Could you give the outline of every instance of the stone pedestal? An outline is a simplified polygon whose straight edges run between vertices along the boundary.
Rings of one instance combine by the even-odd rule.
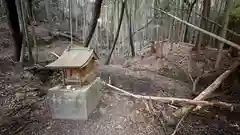
[[[75,85],[67,86],[65,87],[57,86],[53,88],[49,89],[47,97],[48,97],[47,101],[51,109],[52,118],[55,119],[61,119],[82,120],[87,120],[90,114],[91,114],[98,104],[101,96],[100,95],[101,84],[100,79],[98,76],[91,84],[83,86]]]

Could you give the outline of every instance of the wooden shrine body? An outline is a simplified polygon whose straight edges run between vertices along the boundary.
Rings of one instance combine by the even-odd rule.
[[[75,46],[66,51],[55,61],[46,66],[52,68],[57,68],[63,70],[62,74],[63,78],[62,77],[62,83],[48,90],[48,103],[51,109],[52,118],[59,119],[87,120],[89,116],[99,103],[100,97],[100,92],[101,86],[100,79],[97,75],[96,70],[97,72],[97,66],[96,58],[94,55],[93,50],[89,50],[88,48],[80,47]]]
[[[63,70],[64,76],[63,74],[64,78],[63,77],[64,81],[64,84],[67,85],[86,85],[92,83],[96,78],[96,63],[94,59],[91,59],[88,64],[84,67],[83,68],[77,67],[72,67],[74,68],[68,67],[70,68],[64,68]]]

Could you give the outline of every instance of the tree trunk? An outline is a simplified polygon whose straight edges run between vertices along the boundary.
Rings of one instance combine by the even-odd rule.
[[[110,51],[111,47],[111,43],[113,42],[114,38],[114,18],[116,11],[116,1],[114,1],[112,10],[111,19],[111,23],[109,27],[110,27],[109,30],[110,30],[109,33],[110,34],[108,40],[108,48]]]
[[[22,44],[22,34],[20,28],[18,15],[17,11],[17,7],[15,2],[17,1],[13,0],[5,0],[6,8],[8,12],[9,25],[11,29],[11,33],[14,40],[14,56],[16,61],[19,61],[20,60]]]
[[[72,9],[73,11],[72,7],[72,3],[73,5],[72,1],[73,0],[69,1],[69,24],[70,36],[71,46],[73,43],[73,23],[72,25],[73,21],[72,16]]]
[[[154,10],[154,14],[153,23],[154,25],[158,25],[159,21],[158,22],[159,12],[156,10]],[[158,28],[154,28],[153,31],[153,38],[152,36],[153,41],[155,41],[159,40],[158,37],[159,37],[158,34]],[[160,8],[159,4],[160,6],[160,1],[158,0],[154,0],[154,8],[157,8],[155,9]]]
[[[35,21],[35,19],[33,11],[33,0],[27,0],[26,3],[27,1],[26,7],[27,5],[28,15],[28,25],[31,25],[31,22],[34,21]]]
[[[47,19],[47,20],[48,25],[47,26],[50,31],[52,30],[51,26],[52,28],[52,19],[49,11],[49,7],[51,3],[49,0],[44,0],[45,4],[44,2],[45,6],[45,19]]]
[[[32,63],[33,63],[34,59],[33,61],[32,48],[32,47],[30,43],[28,31],[27,20],[26,12],[27,8],[25,6],[24,0],[21,0],[20,3],[21,7],[22,19],[23,17],[22,21],[23,21],[22,23],[23,27],[21,28],[23,28],[25,40],[28,47],[28,54],[29,62]]]
[[[32,4],[33,6],[33,0],[29,0],[28,3],[29,8],[30,12],[29,10],[30,14],[30,19],[29,19],[32,31],[32,34],[33,46],[36,47],[35,61],[37,64],[38,60],[38,50],[39,52],[36,40],[36,36],[35,25],[36,22],[33,9]]]
[[[193,8],[197,1],[198,0],[195,0],[191,3],[187,4],[189,7],[188,11],[187,22],[191,21],[190,20],[191,15]],[[188,34],[188,26],[186,26],[184,37],[184,42],[188,42],[187,36]]]
[[[217,8],[217,10],[218,12],[216,16],[217,16],[215,20],[215,22],[219,23],[219,17],[221,14],[221,9],[223,8],[224,2],[223,0],[220,0],[220,4]],[[213,38],[213,43],[212,43],[216,48],[217,46],[217,44],[218,40],[214,39]],[[219,26],[218,28],[216,24],[213,34],[214,33],[218,33],[218,32]]]
[[[204,0],[203,3],[202,15],[200,24],[200,28],[205,29],[206,31],[207,27],[207,20],[205,20],[209,18],[209,16],[211,1],[209,0]],[[205,36],[207,35],[203,34],[205,33],[199,32],[195,46],[197,54],[198,57],[200,54],[201,45],[205,42]]]
[[[65,3],[67,2],[63,1],[61,2],[62,14],[61,12],[62,21],[65,21]]]
[[[222,24],[223,26],[220,32],[220,36],[223,38],[226,38],[227,28],[228,28],[229,16],[230,11],[232,7],[233,0],[227,0],[225,6],[224,13],[223,24]],[[218,69],[219,68],[219,64],[221,60],[222,54],[222,52],[224,44],[223,42],[219,42],[219,49],[216,62],[215,65],[215,69]]]
[[[85,43],[85,47],[88,47],[92,38],[93,35],[96,27],[97,25],[97,21],[100,15],[101,11],[101,5],[103,0],[96,0],[95,3],[93,11],[93,17],[91,23],[89,32],[87,37],[86,38]]]
[[[21,53],[19,62],[22,63],[24,62],[25,52],[25,48],[26,50],[25,45],[26,44],[25,41],[24,34],[23,21],[22,12],[21,1],[19,0],[17,2],[16,0],[16,5],[18,9],[19,21],[21,27],[22,35],[23,35],[22,40],[23,43],[22,44]]]
[[[111,57],[117,43],[117,42],[119,35],[122,22],[124,13],[124,9],[126,5],[126,1],[124,0],[122,3],[120,16],[119,21],[118,27],[117,30],[115,37],[114,42],[112,46],[111,50],[105,63],[107,66],[109,64]]]
[[[135,51],[133,38],[132,33],[132,25],[131,21],[132,23],[131,19],[131,15],[129,11],[128,13],[127,1],[126,3],[125,12],[127,20],[128,26],[129,32],[128,30],[129,34],[129,37],[130,45],[132,56],[133,58],[135,55]]]

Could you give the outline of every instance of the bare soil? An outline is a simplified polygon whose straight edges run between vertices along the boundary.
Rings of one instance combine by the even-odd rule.
[[[166,104],[154,102],[155,107],[158,111],[155,117],[146,107],[144,101],[131,98],[105,87],[102,91],[103,96],[99,105],[87,121],[82,121],[58,120],[52,119],[47,105],[45,101],[47,89],[59,82],[59,77],[57,71],[45,70],[38,70],[38,68],[25,68],[11,60],[12,52],[12,42],[10,36],[5,37],[7,42],[0,42],[0,86],[1,100],[0,134],[5,135],[9,135],[18,134],[23,135],[27,134],[32,135],[136,135],[166,135],[171,134],[174,128],[168,127],[165,123],[165,119],[175,108]],[[180,43],[176,48],[180,48],[177,53],[171,52],[165,60],[158,60],[158,64],[154,59],[150,60],[135,58],[127,61],[123,60],[122,65],[117,64],[105,67],[101,66],[99,75],[104,80],[108,81],[109,77],[114,85],[134,93],[144,95],[167,96],[186,97],[191,98],[191,90],[192,84],[186,71],[187,69],[187,53],[189,46],[180,47]],[[217,108],[206,108],[205,111],[201,110],[188,116],[180,127],[178,134],[187,135],[197,134],[198,135],[235,135],[240,134],[238,112],[233,113]],[[60,55],[70,42],[58,40],[48,45],[43,45],[48,42],[38,41],[42,43],[39,49],[39,62],[51,61],[57,59],[49,53],[53,51]],[[238,95],[237,87],[227,96],[218,97],[223,100],[238,102]],[[8,32],[7,26],[6,29],[1,29],[1,33]],[[206,50],[212,55],[214,51]],[[213,56],[206,55],[208,60]],[[229,61],[226,55],[226,61]],[[222,66],[223,69],[228,66]],[[223,61],[221,65],[225,65]]]

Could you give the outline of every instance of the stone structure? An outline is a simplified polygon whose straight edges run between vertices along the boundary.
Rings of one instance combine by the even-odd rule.
[[[96,72],[98,66],[93,51],[87,48],[81,47],[71,47],[70,49],[65,51],[57,60],[50,64],[46,67],[53,68],[60,68],[63,72],[62,84],[49,89],[48,94],[48,102],[51,109],[52,117],[58,119],[68,119],[87,120],[89,116],[96,107],[100,99],[100,91],[101,87],[100,78],[97,77]]]

